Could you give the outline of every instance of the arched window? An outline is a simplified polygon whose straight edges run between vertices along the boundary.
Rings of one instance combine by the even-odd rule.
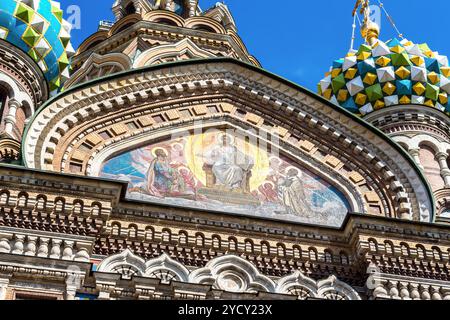
[[[230,237],[228,241],[229,242],[228,247],[229,250],[232,251],[237,251],[237,242],[236,238],[232,237]]]
[[[154,232],[155,234],[154,228],[150,227],[146,227],[145,232],[145,240],[148,241],[153,241],[154,239]]]
[[[75,200],[73,206],[72,211],[73,213],[79,215],[77,214],[82,214],[83,210],[83,202],[80,200]]]
[[[156,23],[172,26],[176,26],[174,27],[178,26],[177,23],[169,19],[161,18],[157,18],[159,19],[155,19],[154,22]]]
[[[3,131],[3,125],[4,127],[3,119],[5,118],[6,114],[4,114],[6,111],[6,109],[7,93],[0,85],[0,131]]]
[[[410,254],[410,249],[408,245],[409,244],[403,243],[400,244],[401,248],[401,252],[403,256],[409,256]]]
[[[253,253],[254,249],[254,246],[252,241],[248,239],[246,239],[245,242],[245,251],[248,253]]]
[[[372,252],[377,252],[378,250],[378,245],[377,241],[373,239],[369,239],[369,250]]]
[[[325,262],[328,263],[332,263],[333,261],[333,255],[331,251],[329,250],[325,250],[324,254]]]
[[[433,258],[436,260],[440,261],[442,258],[442,253],[440,249],[441,248],[435,247],[432,248],[433,254]]]
[[[121,231],[121,225],[118,223],[116,222],[111,225],[111,235],[115,236],[119,236]]]
[[[38,210],[45,210],[46,208],[47,198],[43,195],[39,195],[36,199],[35,209]]]
[[[183,231],[180,231],[179,234],[178,240],[180,245],[187,245],[188,243],[188,236],[187,232]]]
[[[200,24],[196,25],[195,24],[192,28],[192,29],[202,31],[213,33],[217,33],[216,32],[212,27],[206,25]]]
[[[215,235],[213,235],[212,238],[212,245],[214,249],[220,249],[221,247],[221,240],[219,236]]]
[[[171,241],[171,230],[169,229],[164,229],[163,228],[161,237],[163,242],[167,243]]]
[[[342,265],[348,265],[349,263],[349,259],[348,255],[344,252],[340,252],[340,260]]]
[[[265,242],[262,242],[261,245],[261,253],[264,255],[269,255],[270,253],[270,247],[269,243]]]
[[[138,227],[134,224],[130,225],[129,224],[128,231],[128,237],[132,239],[136,238],[137,236],[138,231]]]
[[[394,252],[394,247],[393,243],[389,241],[385,241],[385,250],[387,254],[393,254]]]
[[[204,247],[205,243],[205,236],[203,234],[199,233],[197,234],[196,235],[196,246],[200,247]]]
[[[416,250],[417,248],[417,255],[419,259],[424,259],[426,256],[426,252],[425,248],[421,245],[417,245]]]
[[[17,203],[17,207],[22,208],[26,207],[28,202],[28,194],[24,193],[20,193],[18,197]]]
[[[436,158],[436,154],[435,150],[427,145],[420,145],[420,157],[421,165],[423,166],[425,174],[429,181],[432,189],[435,191],[443,188],[445,184],[443,179],[441,175],[441,170],[440,165]]]
[[[293,248],[293,255],[294,259],[301,259],[302,256],[301,249],[299,246],[295,245]]]
[[[284,257],[286,254],[286,249],[284,245],[280,243],[278,244],[277,245],[277,253],[278,257]]]
[[[317,252],[315,248],[309,248],[309,259],[312,261],[317,261],[318,257],[318,256]]]
[[[9,192],[5,191],[1,191],[3,192],[0,192],[0,205],[7,205],[9,200]]]

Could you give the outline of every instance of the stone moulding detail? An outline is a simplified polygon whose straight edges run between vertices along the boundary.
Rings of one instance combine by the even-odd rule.
[[[127,249],[120,253],[109,257],[102,261],[97,270],[98,273],[115,273],[132,268],[137,272],[133,275],[143,277],[154,277],[153,272],[158,270],[170,272],[176,275],[175,281],[197,284],[210,285],[215,289],[231,292],[250,293],[264,292],[282,294],[298,294],[300,289],[307,291],[307,296],[299,296],[299,298],[305,298],[361,300],[360,296],[353,288],[332,275],[325,279],[316,281],[306,276],[299,271],[275,281],[261,274],[253,264],[244,259],[234,255],[226,255],[212,259],[204,267],[190,272],[181,264],[164,254],[157,258],[146,262],[141,258],[133,254],[131,250]]]

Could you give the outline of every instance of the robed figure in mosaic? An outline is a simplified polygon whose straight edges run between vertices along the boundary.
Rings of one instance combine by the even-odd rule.
[[[217,186],[222,186],[228,189],[244,189],[244,184],[254,164],[254,160],[249,156],[240,151],[233,142],[233,138],[225,134],[218,136],[218,143],[205,153],[205,159],[207,164],[212,166],[212,170],[215,177]]]
[[[155,152],[155,159],[153,159],[148,170],[147,175],[147,190],[149,194],[159,197],[163,197],[169,195],[171,195],[182,192],[184,189],[183,179],[180,178],[178,171],[174,169],[170,166],[166,152],[162,149],[157,149]]]
[[[313,212],[309,205],[307,200],[307,196],[305,192],[304,183],[300,180],[299,172],[295,169],[292,168],[288,170],[286,178],[281,178],[279,182],[279,187],[282,201],[288,213],[291,214],[303,217],[310,217],[312,212]]]

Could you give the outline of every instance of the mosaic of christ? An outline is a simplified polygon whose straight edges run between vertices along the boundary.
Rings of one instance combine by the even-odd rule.
[[[273,155],[245,140],[224,132],[215,131],[157,143],[126,152],[107,161],[103,166],[100,176],[129,182],[128,197],[134,199],[209,210],[242,214],[293,221],[334,226],[340,226],[349,210],[348,201],[337,189],[316,175],[278,155]]]

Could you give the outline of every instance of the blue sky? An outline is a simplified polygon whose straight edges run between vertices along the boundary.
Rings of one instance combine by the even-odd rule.
[[[356,0],[298,0],[228,0],[224,2],[229,6],[236,21],[239,33],[251,54],[257,57],[265,69],[315,91],[318,83],[334,60],[344,56],[350,47],[352,18],[351,13]],[[383,0],[384,5],[405,37],[414,42],[420,43],[427,42],[433,51],[438,51],[442,54],[450,55],[450,45],[448,34],[448,13],[450,9],[450,0]],[[86,38],[96,31],[100,20],[113,20],[111,7],[114,0],[60,0],[64,8],[77,4],[81,10],[81,29],[73,31],[73,44],[75,48]],[[387,40],[397,35],[384,16],[382,22],[381,39]],[[210,0],[199,0],[202,10],[214,5],[217,1]],[[358,30],[356,43],[361,45],[362,41]],[[372,4],[377,4],[379,0],[372,0]]]

